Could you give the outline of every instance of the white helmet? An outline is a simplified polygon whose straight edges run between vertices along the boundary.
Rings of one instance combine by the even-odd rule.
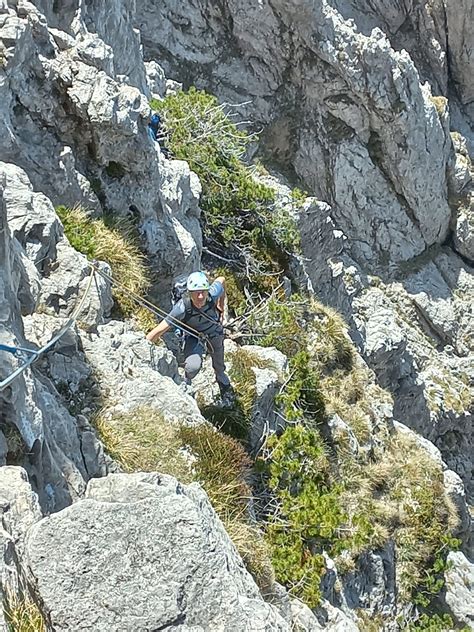
[[[201,271],[197,271],[190,274],[187,280],[187,291],[202,290],[209,290],[210,285],[207,277],[205,273]]]

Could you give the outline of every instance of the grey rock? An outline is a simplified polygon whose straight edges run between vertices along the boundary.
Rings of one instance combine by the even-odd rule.
[[[4,466],[0,468],[0,502],[2,517],[2,525],[12,537],[16,546],[21,548],[26,534],[31,526],[41,519],[42,515],[39,504],[37,495],[32,491],[26,471],[23,468],[14,466]]]
[[[412,441],[416,442],[421,449],[428,453],[429,457],[444,470],[446,470],[446,465],[443,460],[441,453],[435,445],[400,422],[394,421],[394,427],[396,431],[409,437]]]
[[[275,406],[275,399],[280,390],[281,384],[281,377],[273,370],[254,367],[256,396],[252,411],[252,421],[249,433],[249,445],[252,453],[257,454],[268,437],[274,434],[278,431],[283,431],[286,425],[285,421],[279,413]]]
[[[25,172],[17,166],[6,163],[0,163],[0,172],[5,174],[6,178],[4,192],[4,198],[6,206],[8,222],[13,236],[17,239],[29,258],[41,271],[56,258],[56,246],[62,235],[62,228],[51,203],[42,193],[33,193],[33,188]]]
[[[413,61],[400,45],[395,51],[376,23],[363,35],[328,2],[316,4],[307,1],[252,4],[229,1],[217,10],[209,1],[198,10],[169,0],[159,8],[150,0],[143,4],[142,37],[145,49],[151,58],[160,58],[159,51],[167,50],[165,70],[176,75],[190,63],[200,70],[201,84],[211,87],[223,101],[238,103],[249,99],[251,105],[241,108],[242,114],[265,126],[265,141],[269,150],[294,167],[297,173],[317,195],[332,205],[341,222],[340,229],[347,233],[360,232],[361,238],[351,243],[357,256],[364,257],[372,250],[376,251],[379,265],[383,266],[387,257],[406,259],[423,250],[425,244],[440,243],[447,234],[450,214],[446,198],[446,165],[451,149],[446,112],[437,114],[428,85],[422,86]],[[440,84],[446,85],[440,51],[434,45],[430,59],[439,67]],[[406,22],[407,10],[400,7],[393,25]],[[387,221],[377,221],[373,208],[382,209]],[[385,18],[394,12],[378,6],[375,11]],[[193,34],[183,32],[179,25],[193,23]],[[350,181],[357,194],[352,197],[344,183]],[[231,15],[233,20],[227,29],[220,29]],[[364,241],[368,245],[366,254],[360,249]],[[427,44],[434,29],[432,19]]]
[[[393,618],[397,611],[397,607],[395,595],[396,582],[395,567],[395,546],[389,542],[384,549],[362,553],[357,562],[357,573],[349,573],[347,578],[342,579],[345,598],[347,605],[350,609],[357,608],[363,608],[370,613],[380,612],[387,619]]]
[[[472,85],[472,76],[474,69],[474,62],[469,50],[474,38],[474,6],[467,0],[462,0],[461,3],[450,0],[446,0],[445,5],[447,28],[449,31],[449,49],[452,75],[460,95],[461,104],[471,104],[474,100],[474,89]]]
[[[454,244],[456,251],[471,261],[474,261],[474,191],[470,191],[466,199],[465,203],[459,206],[456,213],[455,224],[455,230],[453,238]]]
[[[77,320],[83,328],[90,329],[104,322],[105,317],[109,314],[113,304],[110,282],[96,272],[91,285],[89,282],[91,273],[91,269],[85,257],[73,249],[65,239],[58,244],[56,260],[50,274],[42,280],[40,297],[43,311],[55,316],[66,317],[70,316],[84,296],[85,301],[81,310],[77,316]],[[97,266],[99,270],[109,275],[111,271],[107,264],[98,262]]]
[[[468,506],[466,502],[466,495],[463,483],[461,479],[456,473],[446,468],[443,473],[444,481],[444,486],[447,494],[455,505],[459,519],[459,523],[455,531],[454,535],[462,540],[467,549],[469,545],[469,541],[471,533],[472,523]]]
[[[52,384],[36,370],[27,369],[14,380],[10,386],[0,392],[0,415],[3,421],[19,438],[18,457],[27,470],[44,509],[49,511],[63,507],[81,495],[85,487],[86,474],[80,452],[76,426],[74,420],[63,407]],[[6,227],[6,209],[2,195],[0,210],[0,222],[2,245],[0,249],[0,339],[4,342],[29,348],[36,346],[25,338],[19,303],[16,298],[18,294],[18,284],[24,282],[25,275],[12,272],[21,268],[23,259],[18,256],[18,249],[10,249],[10,234]],[[0,374],[2,379],[12,374],[26,359],[2,351],[0,357]],[[6,179],[4,174],[0,179],[0,184],[5,184]],[[31,232],[35,230],[31,219]]]
[[[197,220],[199,183],[186,165],[163,160],[146,133],[146,123],[150,112],[147,99],[149,93],[138,33],[133,26],[135,6],[117,4],[109,12],[81,1],[75,8],[71,2],[57,14],[49,4],[38,0],[39,10],[30,4],[15,5],[0,33],[8,62],[4,70],[10,79],[0,85],[1,101],[0,146],[2,157],[25,169],[37,199],[41,191],[55,205],[80,206],[99,212],[103,204],[111,213],[126,214],[133,208],[138,215],[141,232],[150,251],[164,290],[182,267],[188,272],[197,267],[201,245],[200,227]],[[118,175],[110,175],[110,163],[117,165]],[[161,181],[169,191],[160,199]],[[177,218],[180,199],[183,205],[181,219]],[[62,100],[51,99],[51,94],[62,94]],[[172,194],[173,208],[169,208],[167,196]],[[23,109],[14,108],[19,101]],[[21,47],[22,55],[14,54]],[[50,240],[53,249],[56,240]]]
[[[28,563],[45,607],[56,630],[93,628],[97,630],[125,629],[144,630],[161,628],[195,632],[199,630],[289,630],[289,626],[274,609],[263,601],[254,582],[244,568],[221,524],[198,486],[182,487],[165,479],[164,490],[159,475],[111,475],[105,479],[94,481],[92,496],[42,521],[30,530],[28,540]],[[117,485],[108,483],[111,477],[119,477]]]
[[[160,412],[171,421],[181,421],[186,420],[197,423],[203,423],[203,419],[193,398],[183,393],[176,382],[179,380],[177,363],[173,355],[164,347],[159,347],[148,342],[143,333],[135,331],[127,324],[116,321],[112,321],[97,328],[97,333],[81,333],[82,344],[87,361],[106,386],[102,396],[110,398],[111,406],[110,411],[125,413],[140,407],[150,407]]]
[[[474,564],[469,561],[462,552],[456,551],[451,551],[448,555],[447,561],[452,566],[445,571],[446,591],[445,600],[454,616],[455,620],[465,626],[468,626],[471,630],[474,626],[474,613],[472,608],[472,604],[474,600]]]
[[[5,436],[1,430],[0,433],[0,466],[2,466],[6,465],[6,458],[8,451],[8,445]]]
[[[354,433],[348,424],[347,424],[336,414],[332,415],[328,421],[328,427],[333,440],[337,442],[341,442],[348,447],[351,453],[355,456],[359,453],[360,448],[359,443]]]
[[[145,62],[145,66],[148,86],[150,94],[155,98],[164,98],[166,91],[166,79],[164,71],[158,63],[152,60],[152,61]]]

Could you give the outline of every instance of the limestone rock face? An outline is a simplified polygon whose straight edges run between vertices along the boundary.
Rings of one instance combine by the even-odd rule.
[[[26,472],[22,468],[13,466],[5,466],[0,468],[0,500],[2,507],[2,524],[4,529],[7,529],[17,544],[21,548],[28,529],[42,517],[37,495],[32,490],[28,480]]]
[[[203,419],[194,399],[184,394],[180,389],[177,382],[181,379],[178,374],[178,367],[174,356],[164,347],[158,347],[146,341],[143,333],[134,331],[125,324],[117,321],[111,321],[103,326],[99,326],[96,334],[82,334],[81,339],[86,361],[94,370],[107,391],[102,394],[111,404],[110,410],[119,413],[128,413],[139,407],[154,408],[170,421],[187,421],[191,423],[203,423]]]
[[[167,0],[159,5],[148,0],[138,21],[146,54],[161,61],[165,70],[185,81],[194,80],[226,101],[251,104],[240,107],[241,114],[263,129],[260,144],[287,171],[292,168],[313,194],[298,210],[304,257],[312,288],[320,298],[343,312],[351,324],[351,334],[380,382],[395,395],[395,418],[418,430],[439,446],[445,459],[472,489],[472,352],[473,348],[472,217],[472,167],[469,151],[472,146],[472,80],[472,6],[472,2],[360,2],[353,0],[249,2],[201,3],[198,11],[193,4]],[[456,94],[447,86],[455,83]]]
[[[465,499],[474,495],[472,395],[474,320],[472,177],[472,57],[472,3],[436,0],[429,3],[343,0],[296,0],[200,2],[118,0],[112,4],[79,0],[0,0],[0,342],[40,348],[67,322],[88,286],[90,266],[66,239],[54,206],[80,204],[94,218],[105,212],[134,217],[156,278],[154,289],[163,299],[173,276],[199,267],[202,239],[199,225],[201,184],[184,161],[167,160],[146,133],[150,95],[159,99],[181,86],[165,78],[168,70],[185,83],[207,87],[223,100],[244,103],[236,110],[263,130],[261,144],[287,172],[294,172],[311,192],[295,210],[289,189],[274,179],[278,202],[287,205],[301,230],[303,253],[291,261],[292,279],[344,313],[363,358],[394,397],[394,406],[374,400],[372,414],[385,427],[423,435],[419,442],[443,468],[445,486],[460,515],[458,534],[468,555],[471,523]],[[19,591],[19,563],[28,566],[53,629],[215,631],[220,630],[344,630],[357,630],[355,608],[391,619],[399,613],[396,597],[396,553],[392,545],[361,555],[353,572],[339,578],[329,559],[322,607],[315,614],[285,594],[277,608],[264,602],[201,489],[158,474],[117,475],[91,424],[91,414],[99,401],[107,404],[109,413],[130,413],[142,406],[161,412],[167,423],[204,423],[195,400],[180,390],[177,360],[163,347],[151,346],[133,324],[108,320],[112,304],[110,284],[97,276],[77,321],[56,346],[0,393],[0,580]],[[287,373],[286,358],[274,350],[250,348],[273,366],[254,369],[257,398],[252,414],[250,448],[257,452],[265,435],[283,429],[274,400]],[[453,554],[445,599],[457,622],[471,626],[472,564],[460,553]],[[352,454],[367,455],[379,438],[360,443],[342,418],[333,415],[327,432],[345,436]],[[26,358],[0,351],[0,381],[19,367]],[[209,362],[196,381],[212,400],[217,389]],[[16,459],[24,468],[4,466]]]
[[[450,552],[448,556],[448,560],[450,567],[446,572],[446,601],[450,607],[454,615],[457,622],[472,629],[474,625],[474,616],[472,608],[469,604],[472,604],[472,595],[474,591],[474,564],[469,561],[463,553],[459,552]]]
[[[57,4],[39,1],[34,4],[27,2],[2,3],[0,17],[0,47],[3,53],[0,80],[0,176],[1,194],[0,305],[2,342],[33,348],[43,346],[64,326],[89,287],[81,312],[75,316],[83,329],[92,332],[108,317],[112,304],[110,284],[98,275],[90,286],[90,268],[85,258],[71,247],[53,207],[80,205],[95,217],[105,210],[120,215],[133,213],[158,279],[158,290],[167,289],[176,271],[185,272],[197,268],[201,246],[198,206],[201,185],[186,163],[165,160],[146,133],[149,90],[138,32],[133,28],[134,4],[114,5],[113,9],[80,0]],[[93,382],[88,356],[82,353],[82,341],[73,327],[57,346],[0,393],[0,419],[21,443],[19,454],[46,511],[57,511],[83,495],[88,477],[106,473],[108,464],[87,418],[91,411],[85,395]],[[117,391],[117,406],[133,392],[135,402],[165,403],[175,391],[176,366],[169,359],[152,361],[150,384],[136,375],[135,381],[111,381],[110,391]],[[109,352],[110,367],[101,367],[106,375],[116,372],[119,355],[108,350],[118,340],[111,326],[110,341],[94,348],[94,353]],[[26,358],[0,352],[0,379],[8,377]],[[177,393],[175,399],[183,405],[176,410],[202,421],[194,402]],[[7,437],[0,452],[3,463],[12,457],[12,439]],[[140,333],[132,342],[141,342],[153,356]],[[76,419],[79,404],[86,417]],[[98,263],[106,273],[110,271],[107,265]]]
[[[21,467],[9,466],[1,466],[0,471],[0,514],[1,518],[0,537],[0,596],[4,602],[8,594],[18,594],[26,585],[26,580],[21,563],[24,550],[25,538],[29,528],[42,517],[37,495],[31,489],[26,472]],[[2,608],[0,614],[0,630],[7,632],[9,628],[4,619],[4,609]]]
[[[35,477],[38,493],[43,506],[49,510],[67,505],[73,497],[77,497],[85,487],[84,480],[86,476],[81,456],[79,440],[73,420],[58,400],[56,390],[45,378],[31,369],[27,369],[0,393],[0,420],[19,441],[17,448],[31,476]],[[21,294],[18,287],[29,282],[26,273],[17,273],[23,266],[22,259],[16,255],[20,249],[24,251],[17,239],[11,238],[6,222],[7,216],[3,194],[5,188],[5,176],[3,176],[2,200],[0,208],[0,221],[2,244],[0,251],[1,286],[0,299],[0,340],[9,345],[17,345],[28,348],[35,348],[34,344],[26,339],[21,318],[21,307],[16,297]],[[2,380],[14,372],[28,358],[1,351],[0,356],[0,376]],[[24,452],[29,452],[29,459],[24,459]],[[33,247],[30,251],[36,257],[36,251]],[[10,244],[17,244],[18,249],[12,248]],[[8,446],[6,450],[12,452],[12,446]]]
[[[449,33],[448,39],[451,64],[451,71],[461,102],[466,108],[472,119],[474,115],[474,88],[472,80],[474,69],[474,62],[472,54],[472,44],[474,40],[474,5],[468,0],[457,2],[450,0],[445,0],[447,28]]]
[[[140,46],[140,35],[133,27],[135,3],[114,4],[112,9],[79,0],[60,7],[38,0],[37,7],[28,2],[11,4],[2,16],[0,39],[4,51],[4,62],[0,79],[0,157],[24,169],[34,191],[46,195],[54,205],[81,206],[98,214],[104,209],[119,215],[134,213],[163,285],[179,272],[192,270],[197,266],[201,245],[198,215],[199,183],[186,164],[165,160],[145,131],[150,110],[147,100],[150,92]],[[46,204],[35,195],[36,204]]]
[[[402,261],[422,252],[426,245],[442,242],[446,238],[451,213],[446,200],[446,165],[451,149],[446,108],[437,111],[428,86],[421,86],[416,66],[405,51],[395,51],[380,28],[364,35],[327,2],[312,3],[305,0],[255,4],[229,1],[217,9],[212,3],[204,3],[199,14],[192,6],[170,0],[159,6],[150,1],[146,2],[139,22],[147,55],[169,59],[166,69],[179,74],[178,63],[190,63],[201,69],[202,83],[217,91],[221,99],[236,102],[251,99],[248,116],[266,127],[261,140],[284,163],[290,163],[315,194],[333,206],[341,229],[354,237],[351,243],[354,255],[374,266],[384,265],[385,260]],[[394,29],[405,20],[401,6],[398,19],[381,5],[380,14],[392,16]],[[193,25],[193,36],[182,26],[187,23]]]
[[[55,630],[94,628],[97,632],[124,629],[143,631],[155,629],[173,629],[183,631],[227,630],[284,631],[291,629],[274,608],[263,601],[256,586],[244,567],[225,531],[199,486],[182,487],[175,479],[154,474],[114,475],[92,482],[88,489],[87,498],[44,520],[30,530],[27,545],[28,563],[43,603]]]

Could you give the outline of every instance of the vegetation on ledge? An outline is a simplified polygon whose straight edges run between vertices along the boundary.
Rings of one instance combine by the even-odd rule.
[[[151,278],[150,271],[145,262],[145,257],[140,248],[140,242],[136,226],[128,218],[118,218],[107,215],[100,218],[92,218],[79,206],[68,208],[64,206],[57,206],[56,211],[64,227],[65,234],[73,247],[91,260],[105,261],[110,265],[112,277],[118,281],[129,290],[139,295],[145,295],[151,284]],[[113,294],[118,312],[118,316],[135,318],[142,329],[146,332],[155,325],[155,319],[149,311],[139,305],[126,293],[119,288],[113,286]]]

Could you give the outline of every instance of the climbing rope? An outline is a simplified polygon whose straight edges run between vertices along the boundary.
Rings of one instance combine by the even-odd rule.
[[[31,353],[31,357],[0,383],[0,391],[4,390],[11,383],[30,366],[42,355],[50,349],[70,328],[74,323],[82,309],[91,288],[93,279],[94,279],[96,270],[92,268],[85,291],[81,299],[76,306],[68,320],[62,328],[53,337],[49,342],[37,351],[15,347],[9,347],[6,345],[0,345],[0,349],[16,354],[18,350]]]

